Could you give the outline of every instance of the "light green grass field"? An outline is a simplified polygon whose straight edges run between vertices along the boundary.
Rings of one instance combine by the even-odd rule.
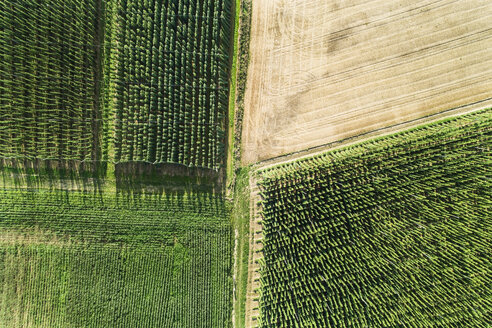
[[[130,190],[85,190],[50,188],[26,188],[5,184],[0,194],[0,327],[226,327],[230,324],[232,299],[232,247],[233,241],[228,206],[221,196],[206,192],[162,191],[134,192]]]

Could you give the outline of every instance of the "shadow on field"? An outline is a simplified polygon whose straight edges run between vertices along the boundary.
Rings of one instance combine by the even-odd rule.
[[[220,172],[208,169],[198,168],[190,168],[176,164],[155,164],[140,162],[119,163],[115,164],[104,162],[83,162],[77,161],[9,159],[0,159],[1,184],[8,189],[43,189],[65,191],[81,191],[101,197],[104,192],[114,192],[123,197],[130,196],[134,199],[137,194],[156,195],[170,194],[210,193],[216,195],[223,195],[224,187]]]
[[[221,176],[219,172],[210,169],[194,168],[190,168],[177,164],[156,164],[137,162],[130,162],[128,163],[119,163],[115,165],[114,173],[116,190],[118,197],[132,198],[133,202],[138,202],[138,199],[151,196],[160,199],[164,197],[175,197],[175,200],[182,200],[187,195],[193,194],[199,208],[201,204],[200,195],[220,196],[224,194],[224,187],[221,181]]]
[[[31,189],[38,188],[68,190],[80,190],[85,191],[101,189],[107,174],[108,164],[104,162],[82,162],[73,160],[42,160],[36,159],[32,160],[24,159],[0,159],[0,170],[4,187],[7,188]]]

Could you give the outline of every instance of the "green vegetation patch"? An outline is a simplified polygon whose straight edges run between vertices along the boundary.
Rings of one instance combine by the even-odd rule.
[[[130,190],[87,190],[23,188],[6,185],[0,192],[0,327],[191,327],[227,327],[231,323],[233,236],[230,223],[228,205],[221,196],[205,192],[134,192]]]
[[[491,304],[490,247],[492,232],[490,213],[492,190],[490,158],[492,111],[491,109],[436,123],[261,171],[261,188],[263,215],[264,257],[261,269],[261,327],[444,327],[457,326],[486,327]]]
[[[245,327],[246,312],[246,298],[248,278],[248,263],[250,235],[250,199],[249,176],[250,168],[241,168],[236,176],[237,180],[235,186],[233,207],[231,213],[232,220],[234,224],[237,244],[235,244],[236,249],[235,268],[236,275],[235,279],[234,310],[235,308],[234,318],[236,327]]]

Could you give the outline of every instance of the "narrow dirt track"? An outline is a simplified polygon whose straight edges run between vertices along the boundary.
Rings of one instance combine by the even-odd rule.
[[[249,247],[248,270],[248,275],[245,310],[246,316],[245,324],[247,328],[257,327],[258,325],[259,309],[260,267],[259,261],[264,257],[261,251],[263,247],[262,240],[263,236],[262,231],[260,209],[258,202],[260,199],[259,190],[255,174],[251,174],[249,184],[251,192],[250,199],[250,228]]]
[[[481,107],[487,102],[492,103],[492,85],[489,78],[492,74],[492,2],[488,0],[423,0],[419,1],[399,0],[346,1],[280,0],[255,0],[253,6],[251,45],[251,58],[245,102],[245,112],[243,134],[243,164],[249,164],[358,135],[474,103]]]

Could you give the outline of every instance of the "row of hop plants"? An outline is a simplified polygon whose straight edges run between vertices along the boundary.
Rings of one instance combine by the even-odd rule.
[[[98,118],[94,111],[95,99],[96,71],[97,17],[96,2],[92,0],[41,1],[37,0],[1,0],[0,5],[0,152],[3,158],[39,158],[48,159],[59,158],[85,160],[95,158],[95,143],[99,133],[96,127]]]
[[[489,163],[492,110],[489,109],[334,151],[261,171],[260,187],[263,231],[263,257],[261,265],[260,327],[350,327],[355,326],[388,327],[393,326],[424,327],[469,325],[486,328],[490,278],[487,273],[490,262],[487,256],[492,227],[487,217],[492,184],[485,177],[492,175]]]
[[[189,166],[217,169],[221,167],[224,159],[225,123],[228,101],[228,76],[231,23],[231,1],[226,0],[218,1],[205,0],[197,1],[136,1],[120,0],[115,3],[112,27],[112,51],[108,60],[114,101],[107,104],[114,113],[114,161],[144,161],[154,163],[177,163]]]

